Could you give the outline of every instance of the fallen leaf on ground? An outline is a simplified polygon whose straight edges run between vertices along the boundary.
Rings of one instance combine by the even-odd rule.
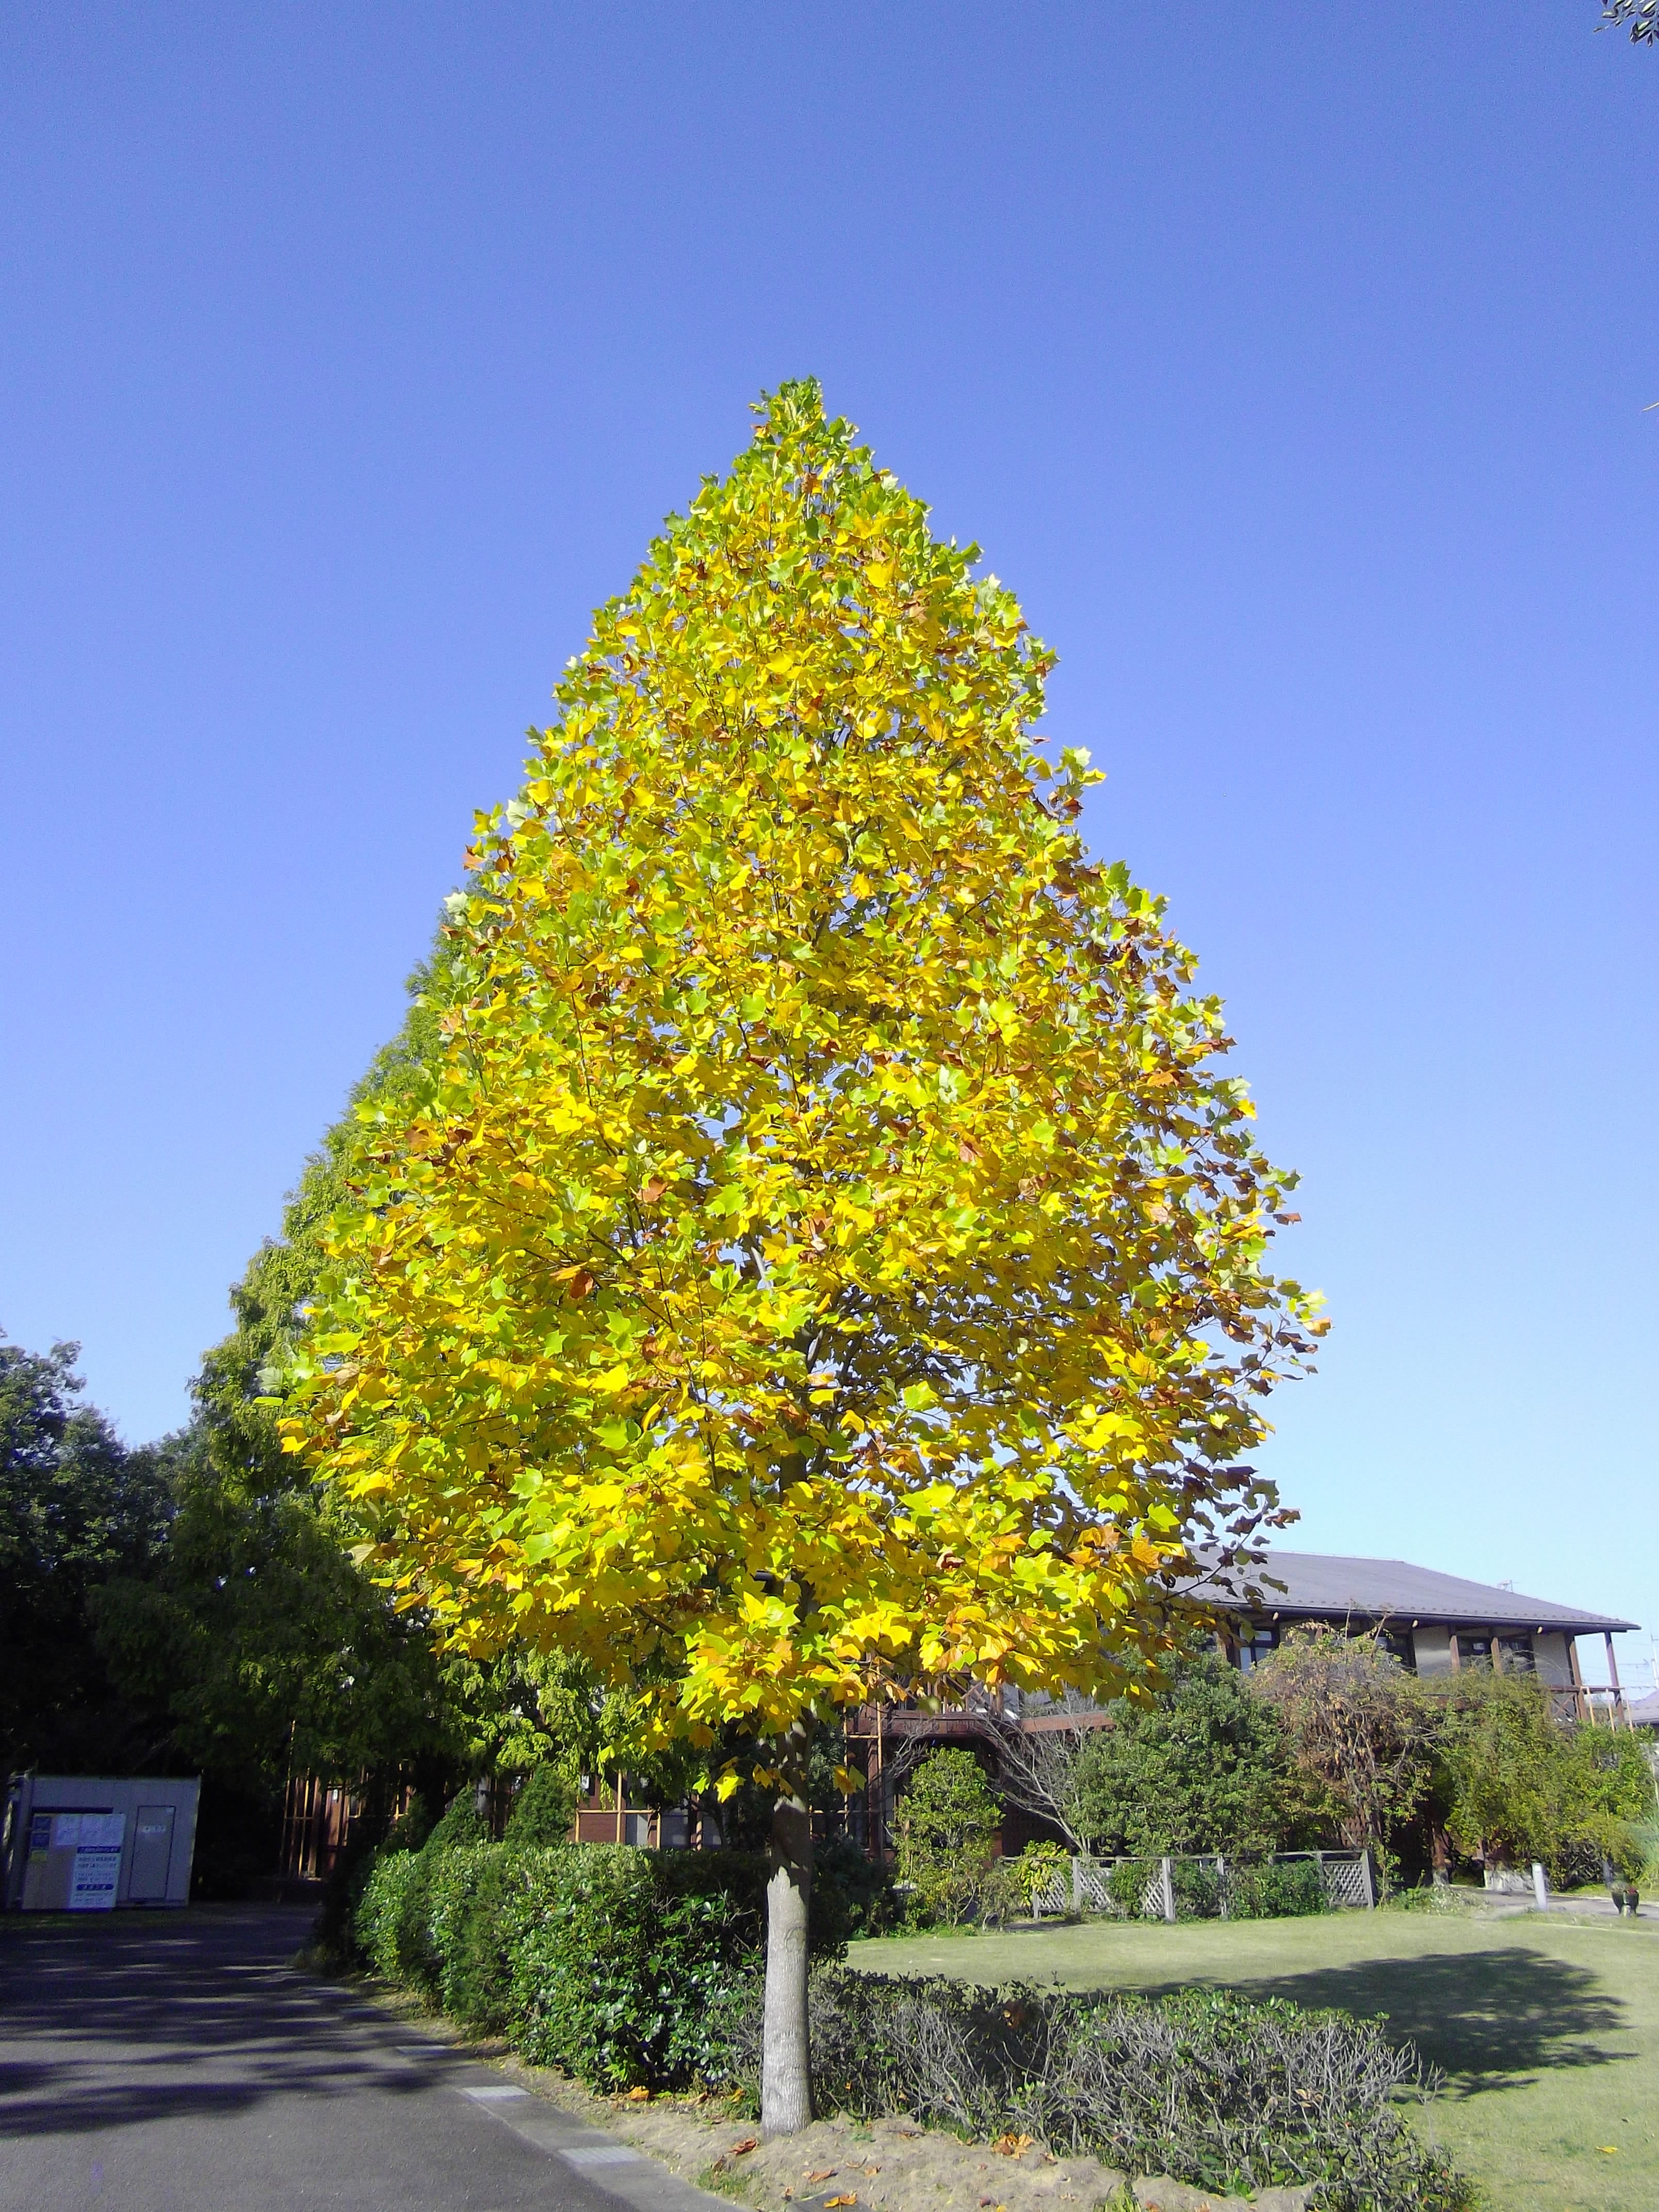
[[[811,2182],[815,2184],[821,2183],[835,2177],[837,2169],[828,2169],[824,2170],[807,2172],[805,2178]]]
[[[741,2140],[730,2147],[729,2154],[736,2156],[746,2154],[758,2148],[759,2138],[752,2136]]]
[[[636,2102],[649,2101],[652,2093],[648,2087],[636,2086],[628,2091],[628,2100]]]
[[[1021,2156],[1024,2151],[1031,2147],[1033,2140],[1029,2135],[1009,2132],[997,2138],[992,2147],[997,2153],[1016,2159]]]
[[[858,2201],[855,2191],[825,2198],[825,2212],[834,2212],[834,2208],[855,2206]]]

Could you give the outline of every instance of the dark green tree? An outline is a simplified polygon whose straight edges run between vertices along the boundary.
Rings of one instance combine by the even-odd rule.
[[[1294,1820],[1299,1801],[1285,1735],[1275,1713],[1251,1694],[1240,1674],[1219,1657],[1206,1654],[1186,1661],[1173,1686],[1143,1702],[1125,1700],[1113,1708],[1112,1724],[1090,1733],[1079,1753],[1073,1787],[1076,1827],[1102,1855],[1264,1850],[1275,1848]]]
[[[1644,1852],[1632,1825],[1651,1816],[1655,1782],[1635,1732],[1558,1720],[1547,1693],[1533,1674],[1472,1667],[1423,1687],[1432,1724],[1430,1802],[1432,1813],[1460,1854],[1484,1866],[1522,1866],[1540,1860],[1558,1883],[1595,1879],[1605,1860],[1632,1875],[1640,1872]]]
[[[957,1925],[972,1910],[994,1856],[1002,1810],[999,1799],[973,1753],[963,1748],[945,1748],[931,1753],[915,1770],[896,1809],[896,1856],[900,1883],[909,1886],[914,1906],[927,1919]]]
[[[144,1572],[163,1545],[171,1513],[165,1452],[125,1448],[105,1415],[84,1401],[82,1379],[73,1371],[79,1346],[61,1341],[46,1353],[31,1352],[0,1339],[0,1772],[28,1766],[76,1770],[130,1765],[145,1751],[145,1724],[112,1684],[91,1631],[89,1601],[112,1577]]]

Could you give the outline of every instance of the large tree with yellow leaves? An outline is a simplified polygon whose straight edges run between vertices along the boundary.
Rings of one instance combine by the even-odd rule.
[[[1048,654],[973,549],[939,543],[915,501],[800,382],[763,399],[751,447],[669,526],[566,672],[518,800],[479,824],[466,890],[451,900],[443,1049],[414,1090],[363,1105],[350,1188],[295,1373],[286,1439],[357,1502],[375,1570],[465,1646],[566,1648],[635,1692],[647,1733],[709,1744],[737,1722],[775,1790],[763,2118],[776,2132],[811,2117],[805,1970],[811,1842],[801,1770],[811,1733],[859,1702],[981,1683],[1110,1693],[1127,1659],[1163,1648],[1185,1541],[1245,1534],[1273,1501],[1239,1461],[1262,1435],[1261,1395],[1310,1352],[1311,1302],[1263,1265],[1288,1184],[1255,1150],[1216,1001],[1190,994],[1193,963],[1123,868],[1091,866],[1075,829],[1088,755],[1036,751]]]

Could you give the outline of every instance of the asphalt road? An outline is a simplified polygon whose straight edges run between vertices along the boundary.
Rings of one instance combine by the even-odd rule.
[[[719,2203],[508,2081],[506,2075],[392,2020],[353,1994],[289,1968],[312,1918],[305,1908],[246,1907],[27,1918],[9,1915],[0,1932],[0,2207],[6,2212],[704,2212]]]

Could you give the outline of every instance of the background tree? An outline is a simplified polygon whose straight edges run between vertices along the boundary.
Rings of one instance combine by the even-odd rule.
[[[1185,1662],[1173,1686],[1143,1703],[1118,1702],[1109,1727],[1091,1730],[1083,1741],[1072,1779],[1073,1821],[1091,1850],[1105,1855],[1269,1851],[1280,1845],[1306,1795],[1297,1789],[1284,1727],[1274,1708],[1252,1694],[1244,1676],[1218,1656],[1205,1654]]]
[[[933,540],[923,510],[800,383],[763,402],[752,448],[671,524],[565,676],[519,801],[480,826],[469,889],[451,900],[442,1049],[408,1090],[365,1099],[308,1336],[296,1359],[287,1435],[354,1502],[376,1572],[465,1649],[565,1648],[638,1698],[657,1741],[741,1728],[757,1747],[744,1765],[774,1789],[763,2116],[773,2132],[811,2118],[805,2001],[810,1741],[846,1705],[972,1680],[1110,1691],[1127,1655],[1161,1650],[1188,1534],[1242,1540],[1273,1503],[1240,1459],[1262,1435],[1261,1395],[1310,1351],[1310,1303],[1263,1266],[1289,1184],[1255,1149],[1217,1002],[1191,994],[1192,961],[1124,868],[1091,866],[1073,826],[1091,772],[1076,750],[1052,774],[1034,748],[1049,657],[972,550]]]
[[[1547,1692],[1533,1674],[1470,1667],[1425,1687],[1434,1723],[1432,1800],[1445,1832],[1460,1853],[1485,1867],[1523,1866],[1537,1859],[1560,1884],[1597,1878],[1604,1859],[1633,1875],[1640,1872],[1645,1852],[1632,1826],[1652,1814],[1655,1784],[1639,1740],[1632,1731],[1564,1723],[1555,1717]]]
[[[999,1799],[972,1752],[958,1747],[934,1751],[915,1766],[895,1810],[898,1879],[910,1888],[913,1903],[927,1920],[957,1925],[970,1911],[994,1855],[1002,1811]]]
[[[122,1771],[145,1749],[145,1722],[112,1684],[93,1635],[88,1601],[111,1577],[145,1571],[165,1542],[171,1507],[164,1454],[153,1448],[128,1449],[105,1416],[83,1401],[82,1378],[73,1371],[79,1346],[60,1342],[46,1353],[33,1353],[0,1339],[0,1772],[33,1766],[82,1771],[116,1763]]]
[[[1415,1680],[1375,1636],[1351,1636],[1323,1629],[1297,1629],[1249,1674],[1250,1688],[1281,1717],[1297,1764],[1323,1791],[1345,1844],[1372,1850],[1386,1870],[1388,1834],[1413,1811],[1428,1781],[1430,1715]]]

